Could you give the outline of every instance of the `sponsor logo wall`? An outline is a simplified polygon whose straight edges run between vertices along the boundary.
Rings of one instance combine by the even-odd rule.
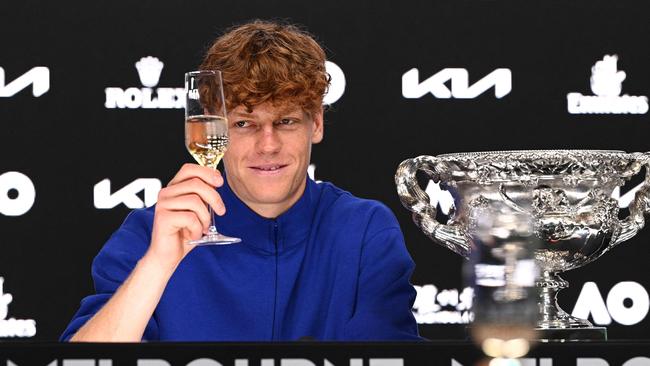
[[[58,4],[43,3],[37,14],[16,2],[7,3],[3,12],[13,17],[0,23],[0,230],[0,338],[56,339],[79,306],[79,300],[93,291],[89,267],[95,254],[130,210],[153,206],[161,188],[190,157],[183,144],[183,73],[196,68],[209,42],[230,25],[253,18],[288,18],[306,26],[326,47],[329,59],[325,67],[333,80],[324,101],[327,106],[324,142],[314,147],[309,174],[315,180],[330,181],[359,196],[380,200],[391,208],[399,220],[409,250],[417,265],[412,281],[418,293],[413,310],[425,338],[465,338],[465,326],[472,318],[472,289],[462,282],[462,258],[425,238],[399,201],[393,179],[397,165],[406,158],[452,152],[487,150],[576,148],[650,151],[650,121],[648,101],[650,90],[649,4],[632,0],[623,7],[603,1],[578,0],[572,3],[460,2],[398,5],[383,1],[358,6],[339,1],[307,5],[294,0],[272,9],[259,0],[246,5],[246,17],[234,5],[210,4],[181,28],[186,6],[119,2],[101,7],[74,1],[75,12],[63,12]],[[610,338],[650,338],[649,302],[650,277],[644,270],[650,257],[650,228],[644,229],[638,236],[586,267],[564,274],[571,287],[562,291],[559,301],[563,308],[598,325],[608,325]],[[422,185],[444,220],[453,209],[453,197],[437,183],[423,181]],[[612,195],[623,209],[629,205],[644,176],[634,178]],[[25,16],[41,25],[41,29],[16,32]],[[336,22],[322,14],[332,14],[335,8]]]

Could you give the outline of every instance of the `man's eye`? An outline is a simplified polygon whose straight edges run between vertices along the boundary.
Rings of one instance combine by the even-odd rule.
[[[291,119],[287,118],[286,118],[279,120],[278,124],[283,125],[291,125],[295,123],[295,121]]]
[[[246,121],[236,121],[234,125],[235,127],[242,128],[250,126],[250,122]]]

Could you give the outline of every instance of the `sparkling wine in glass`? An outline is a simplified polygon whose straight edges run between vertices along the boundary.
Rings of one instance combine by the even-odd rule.
[[[185,94],[186,98],[185,117],[185,142],[187,149],[199,164],[216,170],[218,164],[225,153],[228,145],[228,125],[220,70],[202,70],[185,73]],[[188,244],[203,245],[223,245],[237,243],[242,239],[222,235],[218,232],[214,224],[214,213],[211,206],[209,206],[211,222],[208,232],[200,239],[189,241]]]

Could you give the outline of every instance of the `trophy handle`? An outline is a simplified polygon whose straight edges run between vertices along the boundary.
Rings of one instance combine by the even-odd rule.
[[[460,225],[454,224],[449,225],[440,223],[436,221],[437,209],[430,204],[429,196],[419,186],[416,177],[416,171],[421,170],[427,174],[430,178],[436,182],[440,182],[439,160],[435,157],[423,155],[412,159],[408,159],[404,161],[399,165],[395,178],[398,193],[401,201],[404,207],[413,212],[413,219],[416,225],[432,240],[463,256],[468,259],[471,249],[471,244],[464,230]]]
[[[620,220],[620,231],[616,238],[612,243],[610,247],[617,245],[631,238],[637,234],[637,232],[643,228],[645,224],[644,214],[645,215],[650,213],[650,151],[642,155],[641,160],[646,169],[645,179],[641,187],[637,192],[634,199],[629,207],[629,215],[626,219]]]

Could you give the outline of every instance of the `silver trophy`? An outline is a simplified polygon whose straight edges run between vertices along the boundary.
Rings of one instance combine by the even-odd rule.
[[[402,204],[413,213],[414,221],[430,239],[467,258],[473,250],[471,217],[475,216],[474,211],[507,204],[513,210],[533,216],[533,231],[542,244],[533,254],[542,273],[536,285],[539,289],[539,317],[537,328],[542,339],[606,339],[606,328],[593,326],[589,321],[570,316],[557,305],[557,294],[562,289],[568,287],[568,283],[560,277],[559,273],[583,266],[593,261],[618,244],[633,237],[645,225],[644,214],[650,213],[650,153],[627,153],[620,151],[582,150],[536,150],[530,151],[501,151],[446,154],[437,156],[422,156],[404,161],[400,164],[395,177],[397,188]],[[416,178],[416,171],[422,171],[454,196],[454,206],[449,214],[449,220],[445,225],[436,221],[436,207],[431,205],[428,195],[421,189]],[[629,207],[629,217],[618,219],[619,208],[617,200],[612,198],[613,190],[641,171],[642,167],[646,167],[645,180]]]

